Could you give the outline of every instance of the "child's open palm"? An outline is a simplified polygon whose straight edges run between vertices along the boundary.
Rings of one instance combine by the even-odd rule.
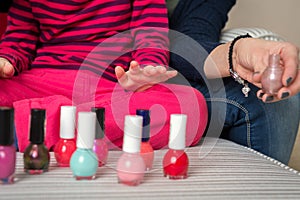
[[[135,91],[143,91],[149,88],[153,85],[158,83],[167,81],[167,80],[176,76],[177,75],[177,71],[171,70],[173,71],[167,71],[167,69],[163,66],[158,66],[148,65],[142,69],[137,61],[132,61],[130,64],[129,70],[125,72],[125,71],[122,67],[118,66],[115,69],[115,71],[118,81],[122,87],[126,90]]]

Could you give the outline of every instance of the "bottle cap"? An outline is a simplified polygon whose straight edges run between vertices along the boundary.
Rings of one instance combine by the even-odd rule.
[[[186,137],[186,131],[187,115],[183,114],[171,114],[170,119],[170,127],[169,144],[169,148],[172,149],[177,150],[181,150],[185,149],[186,145],[186,140],[185,135]]]
[[[149,141],[150,137],[150,112],[149,110],[139,109],[137,111],[136,109],[136,114],[143,117],[143,123],[142,127],[143,125],[142,132],[142,142],[145,142]]]
[[[0,108],[0,146],[9,146],[13,144],[14,140],[14,109],[12,108]]]
[[[104,125],[105,119],[105,108],[103,107],[95,107],[91,108],[91,111],[96,113],[96,119],[97,117],[96,124],[96,132],[95,137],[96,139],[100,139],[104,138],[105,132],[105,123]]]
[[[131,115],[126,115],[125,118],[124,132],[123,145],[123,151],[129,153],[136,153],[140,152],[141,137],[142,131],[142,123],[143,119],[141,116]]]
[[[76,108],[75,106],[61,106],[60,117],[60,138],[67,139],[71,139],[75,137],[75,132]]]
[[[46,111],[43,109],[31,109],[30,129],[30,142],[36,144],[40,144],[44,142],[45,124],[45,117]]]
[[[78,115],[78,129],[77,142],[77,146],[78,148],[87,149],[92,149],[93,147],[95,136],[95,132],[96,114],[93,112],[79,112]]]

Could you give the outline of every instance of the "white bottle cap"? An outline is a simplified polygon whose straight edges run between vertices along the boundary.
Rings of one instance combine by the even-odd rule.
[[[124,130],[123,147],[123,151],[129,153],[136,153],[140,152],[141,137],[142,133],[142,128],[143,118],[142,116],[132,115],[126,115],[125,117]]]
[[[184,150],[186,146],[186,131],[187,115],[183,114],[171,114],[170,119],[170,128],[169,143],[169,147],[170,149],[179,150]]]
[[[75,127],[76,107],[74,106],[61,106],[60,115],[60,138],[65,139],[71,139],[75,137]]]
[[[96,113],[94,112],[79,112],[78,115],[78,129],[77,142],[77,146],[78,148],[87,149],[92,149],[95,137],[95,129],[96,117]]]

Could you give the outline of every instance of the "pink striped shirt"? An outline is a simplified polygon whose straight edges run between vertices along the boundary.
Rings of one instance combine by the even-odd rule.
[[[102,74],[105,78],[115,81],[114,67],[119,64],[127,70],[130,60],[136,60],[142,65],[150,64],[159,65],[167,65],[168,61],[168,25],[167,12],[165,4],[165,0],[47,0],[15,0],[10,10],[8,18],[8,27],[0,44],[0,57],[5,57],[15,66],[17,73],[32,68],[88,69],[96,73]]]

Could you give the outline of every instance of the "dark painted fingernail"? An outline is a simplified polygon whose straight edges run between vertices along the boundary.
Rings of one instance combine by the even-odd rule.
[[[282,99],[288,97],[290,95],[289,92],[283,92],[281,96]]]
[[[287,86],[290,85],[291,81],[292,83],[292,78],[290,76],[286,81]]]
[[[269,96],[266,98],[266,102],[269,102],[274,100],[274,97],[273,96]]]
[[[264,94],[263,92],[259,94],[259,97],[262,98]]]

